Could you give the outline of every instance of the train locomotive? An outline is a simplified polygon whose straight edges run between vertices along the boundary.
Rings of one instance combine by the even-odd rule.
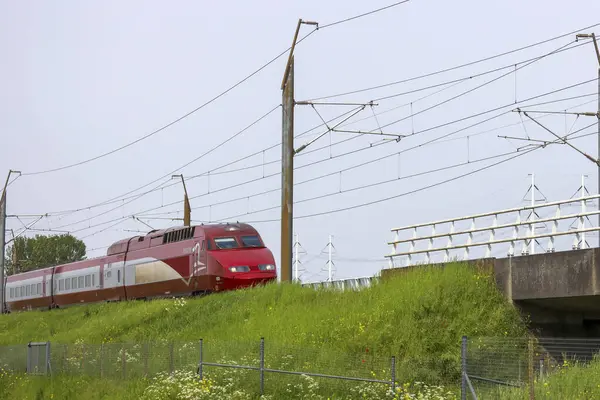
[[[254,286],[274,281],[278,278],[273,253],[267,248],[258,232],[250,224],[232,223],[167,228],[163,230],[154,230],[143,236],[136,236],[113,243],[104,256],[12,275],[6,278],[4,294],[7,311],[60,308],[78,304],[168,297],[193,296]]]

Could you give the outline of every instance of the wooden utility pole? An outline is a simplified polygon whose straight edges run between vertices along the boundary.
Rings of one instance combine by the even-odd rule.
[[[281,260],[280,264],[281,278],[281,282],[291,282],[293,278],[293,189],[294,182],[293,169],[293,158],[295,153],[294,146],[294,109],[295,105],[294,94],[294,51],[297,41],[300,28],[302,24],[313,25],[319,25],[315,22],[299,19],[297,25],[281,85],[282,95],[282,185],[281,189],[282,193],[281,208]]]
[[[592,39],[596,54],[599,66],[598,71],[598,108],[596,116],[598,120],[598,150],[597,159],[600,160],[600,49],[594,32],[590,34],[576,34],[576,40],[580,39]],[[598,178],[598,193],[600,193],[600,163],[598,163]],[[598,211],[600,211],[600,199],[598,199]],[[600,213],[598,216],[598,226],[600,226]],[[598,245],[600,248],[600,234],[599,236],[598,241]]]
[[[282,97],[282,111],[283,115],[282,124],[282,186],[281,215],[281,261],[280,266],[282,282],[288,282],[292,280],[293,214],[293,192],[294,178],[293,174],[294,136],[294,59],[292,54],[286,69],[287,75],[282,88],[283,92]],[[294,38],[294,44],[297,37],[298,29]]]
[[[5,259],[6,231],[6,203],[7,197],[6,192],[11,175],[14,173],[21,174],[17,171],[9,170],[4,187],[0,196],[0,315],[6,311],[5,304],[5,290],[6,286],[5,277]]]
[[[191,224],[191,208],[184,178],[182,174],[178,174],[180,175],[173,175],[172,178],[181,178],[184,190],[184,225],[189,227]]]

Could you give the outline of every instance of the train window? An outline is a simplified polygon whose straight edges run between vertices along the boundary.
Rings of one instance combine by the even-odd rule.
[[[71,278],[71,289],[77,289],[77,279],[78,278],[75,277]]]
[[[59,291],[63,291],[64,289],[64,279],[60,279],[62,280],[59,280]]]
[[[37,285],[33,284],[31,286],[31,295],[36,295],[36,286]]]
[[[85,278],[85,287],[87,288],[91,286],[91,277],[90,275],[86,275]]]
[[[121,277],[120,270],[117,270],[117,282],[120,283]]]
[[[13,298],[14,298],[14,294],[15,294],[14,288],[10,288],[10,297]]]
[[[241,236],[241,240],[245,248],[246,247],[262,247],[262,243],[257,235],[253,235],[249,236]]]
[[[30,296],[31,292],[31,288],[30,285],[27,285],[26,288],[26,296]]]
[[[42,292],[42,286],[41,288],[42,284],[40,283],[38,283],[37,286],[37,294],[41,294]]]
[[[84,288],[84,276],[80,276],[79,278],[78,276],[78,288]]]
[[[92,287],[95,287],[95,274],[92,274],[91,279]]]
[[[228,249],[237,248],[238,246],[237,241],[232,237],[223,237],[219,238],[215,238],[214,241],[217,248],[222,249]]]
[[[71,285],[70,287],[71,280],[68,278],[66,279],[65,280],[65,290],[70,290]]]

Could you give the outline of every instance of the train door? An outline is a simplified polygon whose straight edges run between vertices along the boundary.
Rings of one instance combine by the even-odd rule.
[[[119,262],[108,263],[105,265],[104,272],[104,289],[118,288],[122,289],[124,280],[124,261],[117,261]],[[118,292],[121,293],[121,291]]]

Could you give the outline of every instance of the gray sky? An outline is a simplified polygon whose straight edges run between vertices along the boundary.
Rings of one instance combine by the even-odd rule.
[[[189,112],[289,47],[298,18],[317,21],[323,25],[392,3],[388,1],[310,2],[288,3],[269,1],[227,3],[179,2],[0,2],[0,33],[2,92],[0,99],[0,173],[5,174],[10,169],[33,172],[75,163],[124,145]],[[591,0],[572,3],[537,1],[480,2],[464,0],[451,2],[414,0],[391,9],[317,32],[298,46],[296,54],[296,100],[302,100],[388,83],[476,60],[599,23],[600,3]],[[324,278],[325,255],[318,256],[332,233],[336,250],[336,277],[368,276],[380,270],[392,227],[511,207],[521,203],[532,171],[539,186],[551,201],[569,197],[578,188],[581,173],[589,174],[588,190],[596,192],[596,169],[592,163],[565,146],[550,146],[467,178],[371,206],[294,222],[304,249],[304,278],[312,281]],[[46,213],[87,207],[128,192],[174,170],[245,127],[281,102],[280,82],[287,57],[283,57],[238,88],[184,120],[150,138],[113,155],[72,169],[20,178],[9,188],[8,214]],[[295,201],[341,191],[343,193],[296,204],[297,217],[352,206],[407,192],[485,166],[484,162],[355,191],[349,189],[449,165],[512,151],[523,143],[498,139],[497,135],[553,137],[530,123],[494,131],[478,133],[521,121],[514,112],[448,137],[455,140],[428,145],[401,154],[399,168],[397,156],[340,174],[335,175],[296,187]],[[541,60],[516,72],[504,78],[446,104],[387,127],[384,131],[408,134],[516,101],[524,99],[597,77],[597,63],[592,46],[587,45]],[[188,192],[194,197],[212,191],[256,178],[254,183],[192,199],[193,220],[213,220],[279,205],[280,192],[251,196],[280,186],[280,176],[258,179],[279,172],[278,162],[261,167],[188,180]],[[351,136],[340,132],[325,136],[306,150],[325,148],[296,158],[296,166],[334,157],[295,172],[297,183],[406,149],[495,115],[486,115],[371,148],[381,138],[365,135],[345,143],[327,147]],[[115,207],[119,203],[42,220],[35,226],[42,229],[64,227],[85,240],[92,256],[101,256],[112,242],[148,228],[133,220],[93,227],[98,224],[182,199],[182,187],[177,185],[147,195],[92,220],[75,224]],[[245,133],[182,170],[187,177],[197,175],[281,142],[281,113],[280,108]],[[457,79],[545,54],[575,40],[572,36],[456,71],[332,100],[360,102]],[[445,86],[380,101],[374,112],[397,108],[377,117],[382,126],[411,114],[410,105],[415,113],[510,71],[505,70],[465,81],[417,102]],[[279,222],[254,222],[279,263]],[[319,124],[321,120],[311,108],[296,107],[296,135]],[[596,81],[531,102],[546,101],[597,92]],[[590,101],[576,110],[595,111],[595,97],[584,97],[538,108],[560,110]],[[571,128],[575,117],[551,116],[540,120],[560,134]],[[278,219],[279,209],[235,217],[242,222]],[[592,136],[573,142],[595,156],[596,138]],[[318,110],[327,119],[348,111],[349,107],[323,107]],[[263,163],[261,154],[227,168],[238,169]],[[378,125],[372,117],[348,127],[372,131]],[[279,160],[281,149],[277,147],[264,153],[266,163]],[[155,228],[171,226],[177,221],[143,219]],[[578,118],[574,130],[595,122],[590,117]],[[182,211],[182,203],[151,212]],[[296,140],[296,148],[315,136],[320,130]],[[223,201],[246,196],[250,199],[219,205]],[[353,120],[374,115],[367,108]],[[19,221],[9,220],[9,228],[19,228]],[[304,26],[302,35],[313,28]]]

